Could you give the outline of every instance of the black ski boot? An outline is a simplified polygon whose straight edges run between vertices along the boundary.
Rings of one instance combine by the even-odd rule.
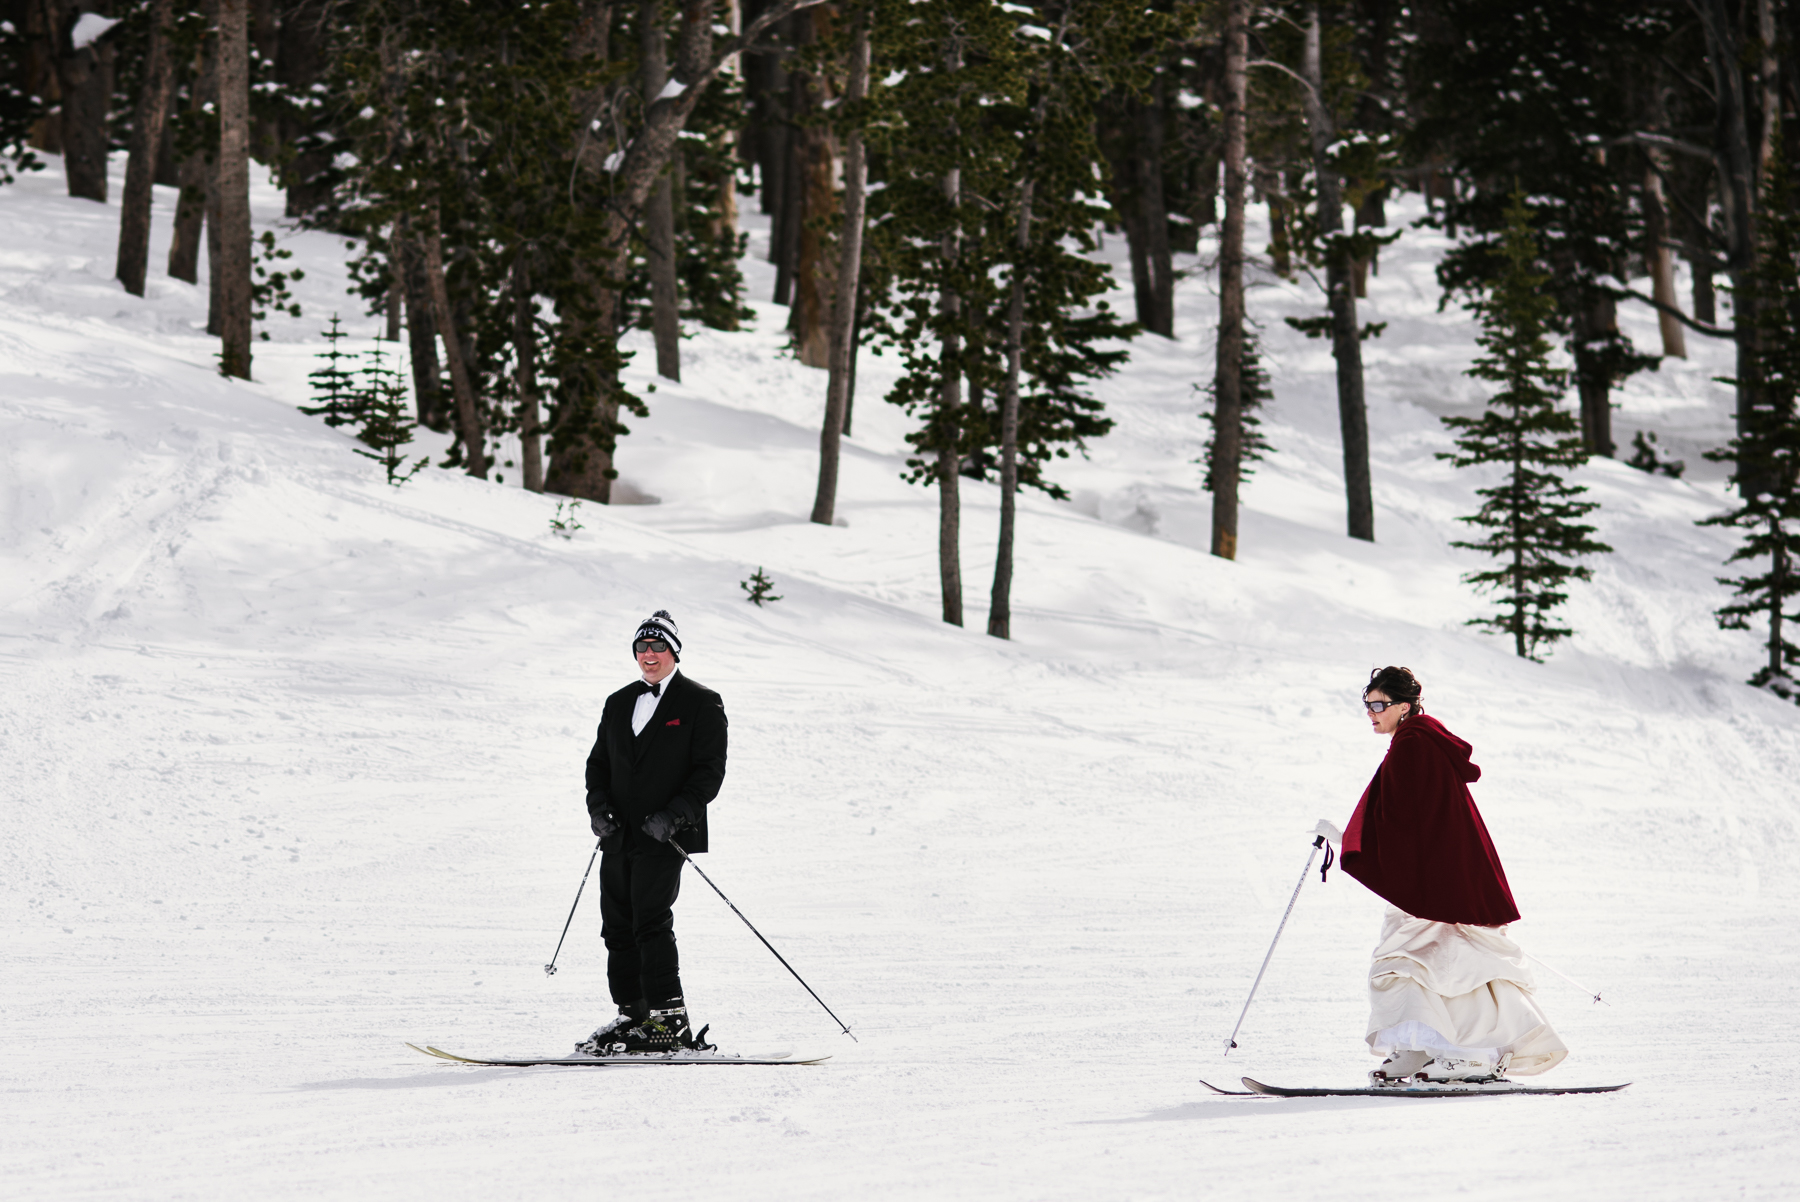
[[[575,1045],[575,1055],[602,1056],[622,1051],[626,1031],[646,1020],[649,1014],[648,1003],[641,999],[637,1002],[620,1008],[618,1015],[591,1034],[590,1038]]]
[[[691,1030],[687,1011],[680,999],[674,999],[668,1008],[650,1010],[646,1019],[623,1032],[620,1040],[624,1054],[668,1055],[686,1051],[713,1051],[717,1047],[704,1041],[709,1025],[696,1034]]]

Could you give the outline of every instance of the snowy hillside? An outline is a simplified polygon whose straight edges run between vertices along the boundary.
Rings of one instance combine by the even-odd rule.
[[[281,229],[279,195],[259,189],[256,210],[304,267],[303,318],[271,321],[248,385],[215,374],[203,293],[153,272],[144,301],[111,281],[117,209],[65,198],[56,167],[0,192],[0,676],[5,754],[0,833],[6,1059],[0,1167],[12,1198],[553,1198],[562,1197],[1111,1199],[1257,1197],[1793,1197],[1798,1104],[1800,713],[1741,684],[1760,662],[1754,637],[1715,630],[1727,536],[1692,523],[1724,506],[1722,474],[1698,454],[1726,437],[1728,348],[1707,342],[1623,391],[1617,438],[1651,427],[1691,466],[1679,482],[1602,461],[1584,470],[1608,555],[1565,611],[1578,634],[1540,666],[1463,626],[1482,606],[1457,579],[1479,561],[1450,546],[1482,480],[1442,465],[1439,414],[1476,410],[1469,317],[1437,306],[1438,234],[1412,230],[1386,253],[1364,319],[1390,323],[1368,352],[1378,543],[1345,539],[1330,353],[1280,322],[1320,307],[1312,285],[1265,278],[1250,292],[1278,395],[1264,426],[1277,449],[1248,486],[1238,563],[1207,556],[1208,498],[1197,488],[1215,298],[1204,269],[1180,284],[1176,342],[1144,337],[1104,391],[1116,432],[1054,472],[1074,500],[1022,504],[1011,644],[984,637],[998,494],[978,483],[964,490],[968,630],[937,621],[936,495],[900,481],[907,419],[881,401],[892,360],[865,359],[835,529],[809,524],[824,376],[785,357],[775,306],[744,333],[692,332],[679,385],[660,382],[618,456],[632,506],[584,506],[572,541],[551,536],[555,500],[433,469],[396,492],[344,436],[295,411],[332,311],[365,341],[376,328],[346,296],[341,240]],[[1514,1099],[1265,1101],[1210,1097],[1198,1080],[1354,1085],[1367,1070],[1364,975],[1383,904],[1341,874],[1308,883],[1230,1062],[1219,1054],[1323,815],[1343,822],[1382,752],[1355,702],[1371,666],[1413,666],[1431,712],[1475,745],[1479,800],[1526,918],[1514,930],[1527,951],[1605,994],[1601,1006],[1545,970],[1539,996],[1573,1054],[1545,1083],[1636,1083],[1621,1095]],[[849,1041],[696,877],[676,909],[690,1007],[728,1049],[831,1051],[824,1067],[729,1071],[465,1069],[426,1061],[401,1040],[478,1053],[564,1050],[609,1013],[591,884],[553,978],[543,973],[590,848],[580,774],[604,695],[631,679],[630,631],[660,606],[681,622],[687,671],[725,696],[733,751],[704,867],[858,1034]],[[784,599],[758,610],[737,585],[761,565]],[[165,254],[174,193],[159,189],[154,266]],[[769,294],[753,225],[752,298]],[[1653,346],[1654,322],[1626,312],[1639,346]]]

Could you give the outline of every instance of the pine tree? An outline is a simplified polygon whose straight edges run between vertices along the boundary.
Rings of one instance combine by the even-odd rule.
[[[1239,481],[1247,482],[1253,472],[1252,463],[1263,459],[1268,451],[1273,449],[1262,430],[1258,411],[1274,397],[1268,373],[1261,363],[1260,336],[1246,329],[1240,370],[1242,436]],[[1200,415],[1210,428],[1204,455],[1200,461],[1205,469],[1203,488],[1214,491],[1214,437],[1211,431],[1215,421],[1214,413],[1210,407]],[[1206,394],[1216,402],[1217,378],[1206,387]]]
[[[1767,661],[1748,683],[1800,703],[1800,682],[1791,668],[1800,662],[1800,646],[1785,632],[1784,623],[1800,622],[1800,612],[1783,611],[1800,592],[1800,448],[1800,248],[1800,212],[1795,211],[1795,191],[1783,154],[1773,158],[1759,209],[1759,260],[1748,281],[1755,292],[1757,381],[1743,433],[1721,450],[1706,452],[1707,459],[1736,464],[1731,480],[1743,496],[1741,506],[1699,523],[1745,530],[1744,541],[1726,562],[1761,561],[1767,569],[1718,581],[1733,587],[1737,601],[1716,611],[1722,629],[1747,630],[1753,617],[1767,618]]]
[[[328,347],[314,357],[324,361],[324,366],[311,372],[308,377],[315,405],[301,407],[300,412],[313,416],[321,416],[327,425],[337,427],[357,421],[361,417],[354,373],[339,365],[345,361],[352,361],[357,357],[339,349],[338,343],[345,335],[341,329],[338,315],[333,313],[329,329],[323,333]]]
[[[1457,452],[1438,455],[1459,467],[1498,463],[1508,471],[1503,482],[1476,492],[1487,500],[1476,514],[1458,519],[1491,532],[1480,541],[1455,541],[1452,546],[1485,552],[1503,561],[1499,568],[1464,575],[1464,581],[1496,596],[1501,612],[1468,623],[1512,636],[1517,656],[1536,660],[1540,650],[1573,632],[1550,621],[1550,611],[1566,600],[1566,582],[1591,578],[1591,569],[1570,562],[1573,558],[1612,550],[1592,538],[1594,527],[1577,523],[1598,504],[1580,499],[1586,488],[1567,483],[1564,474],[1588,460],[1577,418],[1556,405],[1567,386],[1567,373],[1550,367],[1548,337],[1556,303],[1547,289],[1548,276],[1537,268],[1538,252],[1522,190],[1515,189],[1498,253],[1504,259],[1490,289],[1473,305],[1483,325],[1478,341],[1485,353],[1466,374],[1499,387],[1480,418],[1445,417],[1444,424],[1457,432]]]
[[[409,467],[399,449],[412,442],[414,423],[406,402],[406,390],[397,369],[383,352],[382,343],[377,341],[360,366],[356,394],[362,425],[357,435],[359,440],[374,450],[357,449],[356,453],[381,463],[385,469],[388,483],[398,488],[425,466],[430,457],[422,457]]]

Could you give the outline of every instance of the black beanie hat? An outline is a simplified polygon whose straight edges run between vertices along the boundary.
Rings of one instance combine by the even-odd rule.
[[[675,662],[680,663],[681,643],[675,622],[667,610],[659,610],[651,617],[646,619],[640,625],[632,639],[634,645],[639,639],[660,639],[668,642],[674,654]]]

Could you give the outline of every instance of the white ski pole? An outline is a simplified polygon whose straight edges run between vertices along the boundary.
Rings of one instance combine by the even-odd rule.
[[[1225,1042],[1225,1057],[1237,1045],[1235,1038],[1253,1001],[1279,940],[1320,847],[1326,847],[1326,861],[1323,870],[1328,871],[1333,861],[1333,854],[1324,835],[1317,835],[1314,841],[1305,866],[1281,920],[1274,938],[1258,972],[1238,1021],[1231,1034]]]
[[[1596,1003],[1607,1004],[1610,1008],[1610,1003],[1604,1001],[1599,991],[1589,989],[1536,956],[1529,953],[1525,953],[1529,959],[1535,961],[1589,996]]]

